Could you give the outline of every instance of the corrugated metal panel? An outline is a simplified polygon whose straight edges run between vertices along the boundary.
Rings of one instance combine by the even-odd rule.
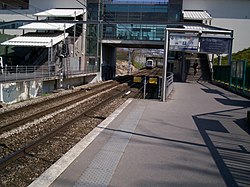
[[[34,16],[43,17],[73,17],[78,16],[84,13],[84,10],[82,9],[52,9],[48,10],[34,14]]]
[[[73,26],[74,26],[74,24],[64,23],[41,23],[36,22],[32,23],[19,27],[19,29],[32,30],[58,30],[63,31],[65,28],[65,30]]]
[[[207,27],[203,26],[205,27],[193,25],[184,25],[185,30],[186,29],[193,30],[202,30],[200,31],[209,30],[214,30],[209,28],[210,27]]]
[[[52,47],[52,45],[54,45],[58,43],[64,39],[64,34],[60,34],[56,35],[55,34],[51,35],[35,35],[33,32],[32,36],[19,36],[9,40],[2,43],[1,44],[1,45],[10,46],[30,46],[47,47]],[[68,33],[66,33],[65,36],[66,38],[68,35]]]
[[[210,14],[206,11],[189,11],[185,10],[184,12],[183,10],[183,15],[184,19],[189,20],[211,20],[212,18]]]

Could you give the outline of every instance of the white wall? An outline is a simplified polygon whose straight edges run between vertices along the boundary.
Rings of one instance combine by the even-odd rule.
[[[233,53],[237,52],[246,48],[250,48],[250,0],[183,0],[183,10],[207,10],[213,18],[212,25],[228,29],[234,30]]]

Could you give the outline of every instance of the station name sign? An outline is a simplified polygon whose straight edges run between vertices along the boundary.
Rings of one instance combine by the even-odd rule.
[[[178,34],[170,33],[169,40],[169,50],[172,51],[192,51],[197,52],[198,50],[199,37],[197,36],[188,35]]]
[[[200,52],[203,53],[203,52],[206,53],[223,54],[228,54],[229,52],[230,38],[224,38],[206,37],[200,37]]]

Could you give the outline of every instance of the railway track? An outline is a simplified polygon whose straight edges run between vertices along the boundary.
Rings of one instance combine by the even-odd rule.
[[[135,76],[147,76],[151,77],[162,76],[162,68],[158,67],[154,67],[156,68],[148,69],[142,69],[138,72],[132,75]]]
[[[0,134],[1,134],[6,131],[16,128],[24,124],[39,118],[45,115],[66,107],[71,105],[74,103],[78,102],[83,99],[90,97],[101,91],[105,89],[108,89],[114,86],[118,85],[118,83],[116,82],[108,82],[100,85],[96,85],[90,88],[90,91],[82,90],[64,95],[41,102],[37,103],[13,110],[6,112],[0,114],[1,123],[0,130]],[[23,116],[21,118],[21,120],[19,116]]]
[[[67,121],[58,127],[54,129],[46,134],[27,144],[20,148],[16,151],[13,152],[9,155],[0,160],[0,169],[2,169],[12,162],[23,156],[43,142],[48,140],[53,137],[60,132],[66,129],[71,125],[75,123],[78,120],[84,120],[84,118],[89,117],[90,117],[93,112],[106,105],[110,102],[118,97],[122,96],[126,91],[127,90],[121,89],[120,90],[118,86],[116,89],[111,89],[111,90],[106,98],[101,101],[96,103],[87,110],[80,113],[73,118]]]
[[[13,128],[5,129],[0,136],[0,177],[1,179],[0,186],[26,186],[42,173],[47,168],[58,159],[81,139],[86,135],[119,106],[125,101],[127,97],[142,97],[142,94],[139,89],[129,87],[128,84],[121,84],[115,83],[111,85],[108,84],[104,87],[99,85],[87,91],[85,90],[81,90],[84,94],[80,93],[72,99],[68,93],[66,97],[59,97],[60,101],[64,102],[65,100],[69,103],[64,105],[59,104],[58,107],[46,113],[42,113],[40,109],[39,112],[23,117],[26,121],[21,122],[28,124],[35,120],[39,121],[29,128],[22,127],[23,125]],[[44,116],[49,116],[51,117],[43,121],[40,121],[36,118],[44,118]],[[11,131],[21,128],[20,132],[8,134]],[[52,101],[58,104],[59,102],[55,99],[45,102],[49,103]],[[14,110],[8,113],[10,116],[15,115]],[[44,104],[41,103],[33,106],[38,107]],[[22,116],[22,110],[21,108],[18,110]],[[64,110],[62,107],[69,108]],[[58,112],[58,110],[63,110],[65,111]],[[23,111],[29,111],[29,108]]]

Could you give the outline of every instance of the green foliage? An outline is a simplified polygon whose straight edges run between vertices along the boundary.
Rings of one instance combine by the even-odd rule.
[[[128,52],[129,54],[128,50],[122,49],[118,49],[116,53],[116,59],[119,60],[124,61],[128,61]],[[140,63],[136,61],[135,60],[136,56],[138,55],[138,51],[134,50],[131,50],[131,61],[134,67],[138,69],[142,68],[143,66],[144,65]]]
[[[250,47],[248,48],[243,50],[236,53],[233,53],[232,56],[232,61],[247,60],[247,65],[250,65]],[[228,64],[228,55],[224,57],[222,57],[222,64]],[[215,61],[219,60],[216,57]]]
[[[128,60],[128,51],[122,50],[117,50],[116,55],[117,60]]]
[[[141,63],[134,61],[132,63],[135,68],[140,69],[144,67],[145,66]]]

